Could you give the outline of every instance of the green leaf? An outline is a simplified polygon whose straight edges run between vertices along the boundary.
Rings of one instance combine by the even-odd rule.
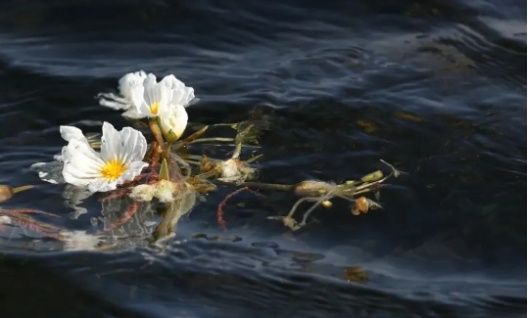
[[[165,180],[170,180],[170,171],[168,165],[167,160],[164,158],[161,163],[159,174],[160,179]]]

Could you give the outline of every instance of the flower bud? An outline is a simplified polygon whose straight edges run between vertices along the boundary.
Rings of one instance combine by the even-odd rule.
[[[355,200],[355,203],[352,209],[352,214],[355,215],[359,215],[362,213],[367,213],[369,209],[369,201],[366,197],[362,196]]]
[[[333,205],[333,203],[329,200],[325,200],[320,204],[325,208],[331,208]]]
[[[162,132],[165,139],[169,142],[173,142],[179,139],[183,133],[186,127],[188,119],[187,113],[184,107],[180,105],[173,106],[171,105],[169,109],[161,113],[159,117],[159,121]]]
[[[14,194],[13,189],[13,188],[7,185],[0,185],[0,202],[4,202],[12,198],[13,194]]]
[[[245,180],[253,178],[256,174],[256,170],[246,163],[242,161],[237,158],[233,158],[226,160],[219,163],[216,168],[219,172],[220,176],[219,180],[226,182],[233,182],[237,183],[244,182]]]
[[[303,197],[317,197],[326,194],[330,185],[326,182],[313,180],[307,180],[299,183],[295,185],[294,189],[295,195]]]

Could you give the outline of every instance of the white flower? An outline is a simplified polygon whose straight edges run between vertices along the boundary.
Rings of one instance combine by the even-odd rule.
[[[116,95],[112,93],[99,94],[100,100],[99,99],[100,104],[117,110],[128,110],[136,104],[141,102],[143,83],[147,76],[145,72],[141,70],[142,71],[126,74],[120,79],[118,85],[119,91],[122,97]]]
[[[138,131],[127,126],[118,132],[110,123],[104,122],[102,127],[101,152],[98,153],[92,149],[81,131],[74,127],[68,126],[61,126],[61,135],[68,141],[68,145],[62,148],[62,156],[64,163],[62,174],[66,182],[79,187],[86,187],[92,192],[104,192],[116,189],[117,186],[136,177],[147,164],[142,161],[147,149],[147,143],[144,136]]]
[[[194,89],[186,86],[172,74],[165,77],[158,83],[155,75],[151,74],[146,75],[143,71],[133,73],[129,73],[122,77],[119,82],[120,97],[113,94],[100,94],[100,104],[115,109],[119,109],[126,110],[123,116],[134,118],[156,117],[160,116],[163,117],[165,113],[172,114],[171,108],[179,106],[186,107],[194,98]]]

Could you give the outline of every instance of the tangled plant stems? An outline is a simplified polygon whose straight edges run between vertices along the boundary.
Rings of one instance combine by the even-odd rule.
[[[382,207],[379,203],[365,196],[372,194],[377,195],[385,181],[400,174],[392,165],[382,161],[391,171],[387,174],[379,170],[364,176],[359,180],[350,180],[339,184],[316,180],[308,180],[288,185],[283,184],[261,183],[253,180],[256,176],[256,169],[252,164],[262,156],[255,155],[243,160],[244,149],[258,145],[259,135],[270,126],[265,116],[237,123],[220,123],[202,127],[182,138],[186,129],[188,120],[186,108],[194,102],[194,90],[187,86],[173,75],[169,75],[158,81],[155,75],[141,71],[127,74],[119,80],[118,93],[103,93],[98,95],[100,104],[122,112],[124,117],[137,121],[145,120],[149,130],[149,143],[142,132],[131,127],[125,127],[118,131],[111,123],[103,122],[101,141],[86,137],[80,129],[72,126],[61,126],[60,133],[66,144],[54,162],[34,164],[33,168],[38,171],[41,179],[55,184],[66,183],[85,194],[106,193],[99,199],[104,207],[102,213],[115,214],[112,221],[105,226],[102,233],[109,233],[124,226],[146,209],[157,212],[161,219],[151,232],[154,242],[172,236],[179,219],[193,208],[198,198],[216,190],[219,184],[237,187],[218,204],[216,219],[220,227],[226,228],[225,208],[229,200],[240,192],[257,190],[266,191],[288,191],[300,197],[285,216],[269,217],[280,221],[291,230],[297,230],[306,226],[311,214],[320,206],[330,209],[333,200],[340,199],[350,202],[352,215],[360,215]],[[38,221],[29,215],[39,213],[35,210],[9,210],[1,209],[0,214],[4,223],[15,224],[71,244],[71,238],[86,239],[88,234],[75,235]],[[227,159],[211,158],[202,153],[195,153],[196,149],[207,149],[214,146],[231,147],[232,153]],[[6,201],[19,191],[26,190],[32,186],[12,188],[0,186],[0,200]],[[216,128],[230,128],[235,134],[231,137],[205,136]],[[312,204],[304,211],[299,221],[294,216],[304,202]]]

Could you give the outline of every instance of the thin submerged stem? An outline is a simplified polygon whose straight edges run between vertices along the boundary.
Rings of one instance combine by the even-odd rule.
[[[271,190],[286,191],[290,191],[294,189],[295,185],[281,184],[268,183],[254,182],[243,182],[238,185],[249,187],[251,188],[255,188],[263,190]]]
[[[316,201],[320,198],[318,197],[305,197],[298,200],[297,200],[290,210],[286,217],[288,218],[292,218],[300,204],[304,202]]]
[[[14,194],[28,190],[34,188],[34,185],[22,185],[24,186],[20,186],[12,188],[12,190],[13,194]]]
[[[218,142],[233,142],[234,140],[234,138],[226,137],[212,137],[208,138],[204,138],[196,139],[190,142],[187,143],[189,144],[201,143]]]
[[[221,123],[213,124],[209,125],[210,128],[225,127],[227,127],[232,128],[233,126],[239,124],[235,122],[236,123]]]
[[[306,222],[310,214],[324,201],[330,199],[333,195],[330,193],[322,197],[309,208],[304,214],[301,222],[298,227],[302,227],[306,225]]]

